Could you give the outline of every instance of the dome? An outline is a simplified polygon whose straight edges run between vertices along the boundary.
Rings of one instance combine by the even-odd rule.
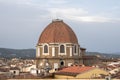
[[[77,43],[78,45],[78,41],[76,36],[72,29],[65,23],[61,20],[57,19],[55,20],[53,20],[52,23],[49,24],[44,30],[41,34],[39,40],[38,39],[38,44],[41,43]]]

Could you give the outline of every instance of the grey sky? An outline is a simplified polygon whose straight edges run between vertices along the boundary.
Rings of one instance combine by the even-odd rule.
[[[75,32],[78,38],[79,42],[81,46],[87,48],[87,51],[105,52],[110,53],[116,52],[120,52],[120,5],[120,1],[118,0],[0,0],[0,47],[9,48],[21,49],[28,48],[35,48],[36,45],[41,32],[51,21],[52,19],[59,18],[64,20],[64,22],[68,24]]]

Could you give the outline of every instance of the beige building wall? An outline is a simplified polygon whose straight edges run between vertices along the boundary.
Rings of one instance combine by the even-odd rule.
[[[65,78],[67,79],[6,79],[9,80],[106,80],[104,79],[69,79]],[[114,80],[120,80],[120,79],[111,79]]]
[[[96,77],[100,77],[100,74],[108,75],[110,74],[106,71],[98,68],[94,68],[96,69],[93,69],[89,71],[85,72],[81,74],[79,74],[75,77],[77,78],[84,79],[90,79]]]
[[[11,73],[15,75],[19,75],[20,74],[20,70],[10,70],[10,74]]]
[[[74,79],[72,78],[77,79],[91,79],[96,77],[100,77],[100,74],[108,75],[110,74],[106,71],[102,70],[98,68],[94,68],[96,69],[93,69],[89,71],[84,72],[75,76],[71,76],[63,75],[59,75],[55,74],[55,78],[58,79],[67,79],[65,78],[70,79]]]
[[[57,79],[75,79],[75,77],[73,76],[61,75],[55,75],[54,78]]]

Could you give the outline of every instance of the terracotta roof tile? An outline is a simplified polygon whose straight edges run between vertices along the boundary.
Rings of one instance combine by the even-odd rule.
[[[72,67],[63,68],[62,70],[58,71],[59,72],[57,73],[62,72],[75,73],[81,73],[85,72],[94,68],[95,67],[89,67],[83,66],[85,67],[77,66],[70,66]]]
[[[44,30],[40,36],[39,41],[38,39],[38,44],[41,43],[62,43],[60,42],[65,43],[78,43],[77,37],[76,36],[72,29],[65,23],[63,21],[57,20],[55,21],[54,21],[47,26]]]

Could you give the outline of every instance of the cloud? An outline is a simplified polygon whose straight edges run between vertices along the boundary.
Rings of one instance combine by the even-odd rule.
[[[8,4],[28,4],[33,0],[0,0],[1,3]]]
[[[49,0],[49,3],[56,4],[63,4],[67,3],[67,0]]]
[[[69,18],[68,16],[69,19],[78,21],[87,22],[111,22],[111,19],[109,18],[98,16],[74,16]]]
[[[38,7],[36,8],[40,7],[38,8],[43,7],[49,7],[53,6],[54,7],[58,5],[65,4],[67,4],[67,0],[43,0],[45,1],[39,0],[0,0],[0,3],[12,5],[19,5],[23,6],[23,5],[27,6]]]
[[[50,13],[54,15],[55,14],[62,15],[66,14],[64,15],[83,15],[87,13],[87,11],[86,11],[81,8],[51,8],[47,10],[51,12]]]
[[[101,23],[106,22],[117,22],[115,21],[119,22],[120,21],[119,17],[117,18],[111,16],[115,13],[111,13],[111,15],[107,15],[110,13],[106,13],[106,17],[105,14],[105,13],[102,15],[96,14],[94,12],[90,13],[89,10],[87,10],[83,8],[79,7],[79,8],[68,6],[68,0],[46,0],[46,3],[45,1],[33,0],[35,1],[31,0],[0,0],[0,3],[15,5],[18,5],[23,6],[24,4],[23,10],[26,5],[28,9],[29,8],[30,8],[32,12],[32,9],[35,9],[40,11],[41,12],[46,12],[46,13],[41,15],[41,14],[39,15],[40,17],[45,19],[48,18],[46,19],[50,18],[54,19],[55,18],[59,18],[71,20],[85,22],[103,22]],[[62,6],[61,8],[60,6],[61,4]],[[95,14],[96,15],[93,15],[91,14]],[[101,13],[103,13],[102,11]],[[58,6],[59,5],[59,8]],[[118,7],[117,8],[118,10]]]
[[[51,18],[64,18],[77,21],[86,22],[112,22],[116,20],[117,21],[119,21],[119,19],[114,19],[107,17],[97,15],[99,16],[95,16],[89,15],[89,12],[88,11],[81,8],[63,8],[65,9],[61,8],[49,8],[48,10],[50,14],[49,15],[53,17]]]
[[[61,8],[49,8],[48,11],[50,13],[49,16],[51,16],[53,18],[67,18],[67,20],[69,16],[70,17],[74,15],[82,15],[87,13],[87,12],[81,9],[69,8],[59,9]]]

